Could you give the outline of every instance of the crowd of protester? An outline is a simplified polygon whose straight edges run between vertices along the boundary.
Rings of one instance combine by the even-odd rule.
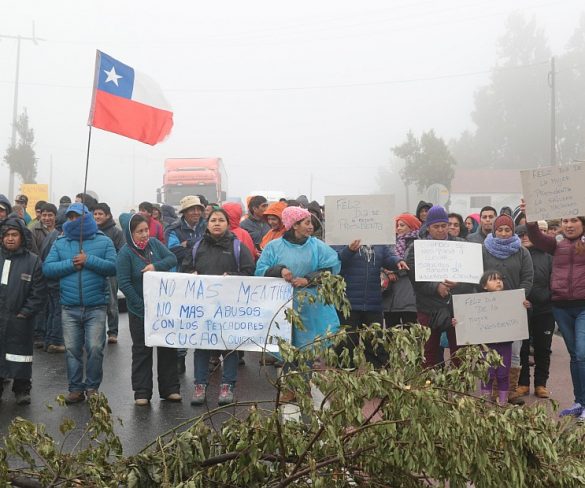
[[[31,403],[33,348],[52,353],[64,353],[68,380],[67,404],[80,403],[100,390],[105,345],[118,343],[118,289],[126,296],[132,352],[131,383],[136,406],[148,406],[153,396],[153,348],[145,346],[143,276],[147,271],[168,271],[209,275],[236,275],[278,277],[291,283],[295,291],[293,307],[297,307],[298,290],[316,296],[320,273],[326,271],[343,276],[352,312],[345,318],[331,306],[310,299],[299,309],[305,330],[293,329],[292,345],[303,348],[327,331],[336,332],[342,323],[349,331],[344,347],[353,350],[358,328],[379,322],[389,328],[419,323],[432,329],[424,350],[426,367],[444,367],[446,346],[452,356],[458,349],[451,297],[456,294],[522,289],[528,317],[530,339],[487,345],[501,355],[504,364],[490,370],[488,381],[480,385],[480,394],[493,397],[500,403],[523,403],[522,398],[530,393],[530,367],[534,365],[533,384],[536,397],[549,398],[547,386],[553,332],[557,323],[569,353],[575,403],[560,413],[585,419],[585,218],[564,218],[559,221],[526,222],[526,205],[497,210],[489,205],[466,217],[421,200],[414,214],[404,213],[394,216],[396,244],[369,246],[357,240],[340,247],[325,244],[325,209],[305,197],[269,203],[261,194],[248,199],[245,217],[239,203],[216,204],[199,195],[185,195],[177,212],[172,206],[141,202],[136,213],[121,214],[117,225],[109,205],[81,192],[73,200],[64,195],[57,205],[42,201],[35,204],[34,215],[28,215],[28,197],[19,194],[13,203],[0,194],[0,393],[10,379],[17,404]],[[416,282],[416,239],[465,241],[482,245],[484,275],[478,285],[445,280],[441,282]],[[196,349],[193,355],[194,390],[190,403],[198,406],[206,402],[210,368],[223,361],[218,404],[233,403],[239,364],[245,363],[242,353]],[[157,347],[158,395],[165,401],[182,401],[179,378],[186,370],[187,349]],[[376,367],[387,366],[383,349],[367,345],[365,358]],[[262,363],[281,365],[279,355],[263,355]],[[281,402],[294,401],[295,392],[284,392]]]

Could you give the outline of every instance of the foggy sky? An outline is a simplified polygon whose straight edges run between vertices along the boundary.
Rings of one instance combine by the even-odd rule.
[[[391,147],[402,142],[409,128],[418,133],[432,128],[446,141],[473,127],[470,117],[475,90],[489,81],[489,72],[496,60],[496,40],[502,35],[509,14],[519,10],[544,28],[554,54],[562,53],[584,7],[582,0],[551,1],[505,0],[397,0],[358,2],[342,0],[281,2],[270,1],[222,2],[182,1],[167,2],[143,1],[61,1],[1,0],[0,5],[0,34],[32,36],[32,22],[36,21],[36,35],[47,40],[36,45],[22,41],[19,99],[19,112],[26,106],[35,135],[40,183],[50,183],[50,163],[53,159],[52,200],[82,191],[88,133],[87,120],[90,107],[96,48],[156,79],[174,110],[175,128],[166,142],[153,147],[93,128],[88,188],[112,206],[115,215],[143,200],[155,201],[155,189],[162,184],[163,162],[166,157],[222,157],[229,176],[229,196],[243,196],[252,190],[281,190],[292,196],[310,192],[310,175],[313,174],[313,198],[321,200],[325,194],[359,194],[377,191],[378,168],[389,164]],[[10,142],[17,41],[3,39],[0,43],[0,153],[3,157]],[[3,162],[0,168],[0,193],[8,193],[8,171]]]

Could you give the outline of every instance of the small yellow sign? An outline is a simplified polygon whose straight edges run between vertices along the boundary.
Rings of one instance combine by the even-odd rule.
[[[21,184],[20,189],[20,194],[25,194],[28,198],[27,211],[32,218],[35,218],[34,211],[35,206],[38,201],[48,201],[49,195],[49,184]]]

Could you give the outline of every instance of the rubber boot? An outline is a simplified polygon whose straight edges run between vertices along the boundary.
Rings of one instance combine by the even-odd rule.
[[[515,367],[510,368],[509,375],[509,380],[508,401],[510,404],[519,405],[524,405],[525,402],[516,391],[518,384],[521,368]]]
[[[505,391],[499,391],[498,394],[498,404],[501,406],[506,406],[509,400],[509,392]]]

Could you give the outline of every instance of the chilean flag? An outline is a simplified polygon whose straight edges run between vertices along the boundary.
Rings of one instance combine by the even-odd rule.
[[[96,56],[96,63],[92,102],[88,125],[125,136],[151,145],[155,145],[165,139],[169,134],[173,125],[173,114],[158,85],[150,78],[104,53],[98,50]]]

